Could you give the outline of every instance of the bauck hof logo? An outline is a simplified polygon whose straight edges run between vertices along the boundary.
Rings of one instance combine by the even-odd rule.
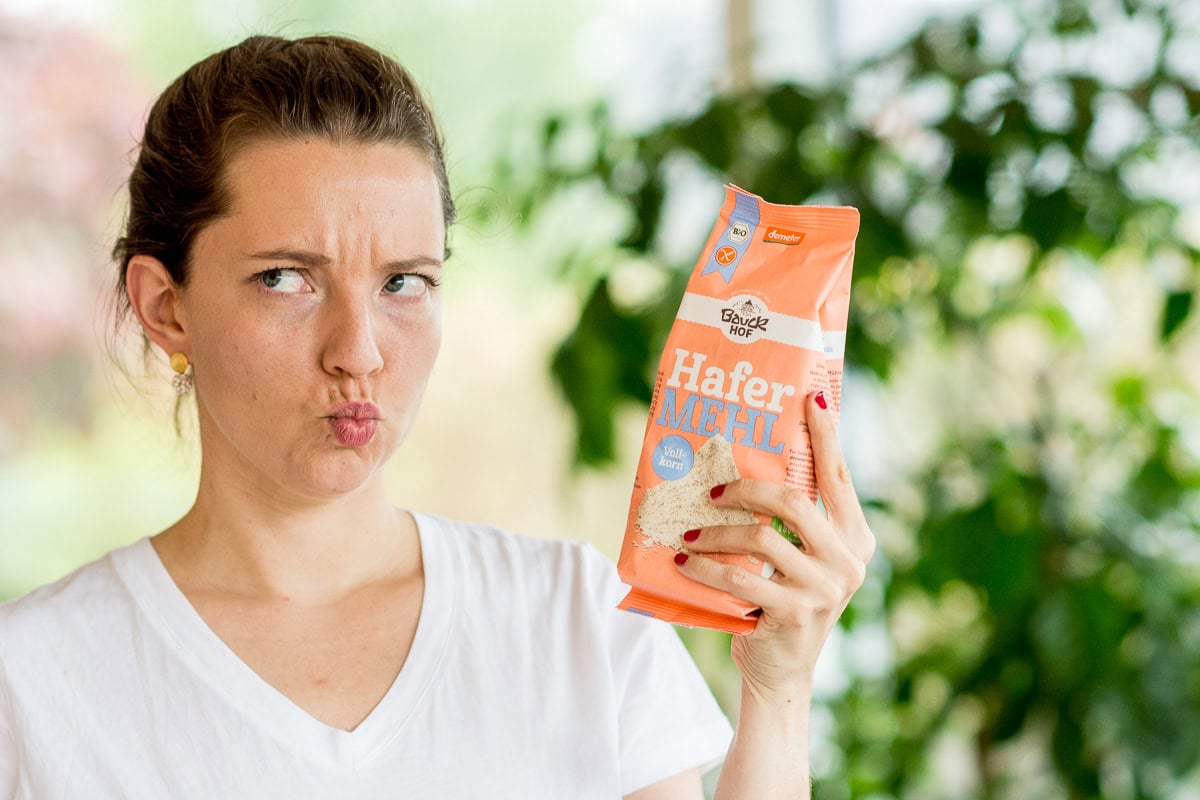
[[[747,344],[757,340],[766,333],[770,318],[766,305],[758,298],[748,295],[738,295],[729,299],[720,310],[720,327],[725,337],[736,343]]]

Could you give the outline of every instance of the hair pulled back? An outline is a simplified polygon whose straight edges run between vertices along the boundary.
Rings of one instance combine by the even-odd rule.
[[[456,216],[448,185],[441,140],[433,115],[408,72],[394,60],[367,45],[341,36],[315,36],[292,40],[270,36],[253,36],[190,67],[161,94],[151,109],[129,183],[130,204],[125,229],[112,250],[119,269],[117,282],[118,326],[130,313],[125,280],[130,257],[141,254],[159,259],[179,287],[188,285],[189,258],[196,235],[206,226],[229,212],[230,199],[225,170],[238,149],[267,138],[294,139],[320,136],[335,142],[392,143],[414,147],[427,156],[437,178],[447,229]]]

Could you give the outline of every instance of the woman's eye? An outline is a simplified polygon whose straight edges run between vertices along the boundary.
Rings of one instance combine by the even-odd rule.
[[[303,277],[296,269],[277,268],[264,271],[258,275],[259,282],[265,287],[273,292],[286,293],[294,293],[304,291],[307,285]]]
[[[398,296],[413,297],[420,296],[427,292],[430,285],[428,280],[419,275],[413,274],[395,274],[385,284],[383,288],[384,293]]]

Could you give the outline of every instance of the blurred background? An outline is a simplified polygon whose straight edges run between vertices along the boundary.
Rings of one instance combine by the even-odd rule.
[[[417,426],[387,474],[398,503],[544,536],[586,540],[616,558],[645,420],[648,378],[728,180],[778,203],[848,203],[861,209],[841,436],[882,550],[822,659],[813,758],[816,798],[1200,798],[1200,325],[1194,312],[1200,250],[1200,3],[1177,0],[894,0],[560,0],[443,0],[439,2],[0,0],[0,599],[11,598],[177,519],[193,500],[197,450],[188,406],[177,436],[165,358],[143,359],[134,332],[110,333],[111,246],[123,217],[123,188],[144,117],[156,93],[191,63],[252,33],[347,32],[389,52],[413,71],[442,117],[451,179],[461,209],[446,286],[446,342]],[[724,634],[681,630],[724,707],[736,715],[737,681]]]

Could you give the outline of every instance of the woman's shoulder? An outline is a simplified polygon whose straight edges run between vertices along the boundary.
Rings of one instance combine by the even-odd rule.
[[[517,583],[522,587],[563,596],[572,593],[581,593],[594,599],[600,594],[606,599],[622,591],[614,563],[591,543],[584,541],[536,537],[491,524],[459,520],[430,514],[417,514],[424,539],[448,552],[460,571],[466,570],[477,579]]]
[[[566,560],[593,563],[612,563],[590,543],[585,541],[541,537],[519,532],[494,524],[456,519],[429,513],[416,513],[417,520],[423,531],[436,535],[443,534],[447,537],[444,541],[455,549],[481,555],[499,555],[530,560],[534,562]]]
[[[70,635],[78,628],[94,628],[103,615],[103,611],[115,603],[128,603],[129,597],[119,573],[118,563],[126,559],[131,551],[144,545],[145,539],[116,549],[75,569],[59,579],[36,588],[21,596],[0,604],[0,652],[14,650],[28,644],[31,639],[43,640],[50,635]]]

